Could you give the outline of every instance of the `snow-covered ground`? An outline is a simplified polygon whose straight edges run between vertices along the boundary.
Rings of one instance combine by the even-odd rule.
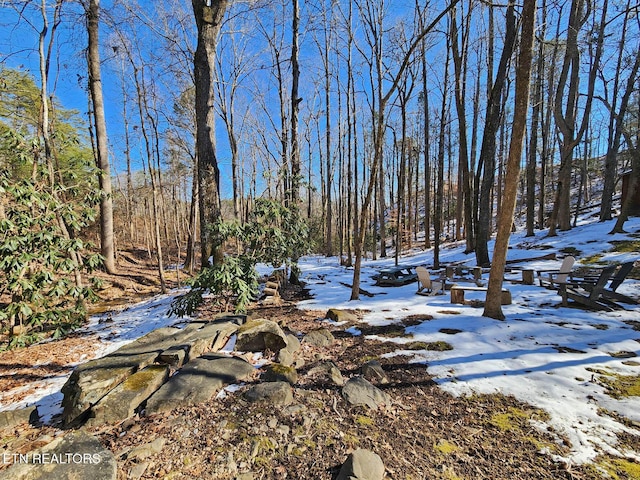
[[[423,363],[443,389],[455,395],[478,393],[502,393],[546,410],[551,418],[549,424],[572,443],[572,453],[567,462],[582,463],[593,459],[598,452],[606,452],[640,461],[640,452],[620,451],[616,445],[616,432],[627,431],[640,436],[640,430],[632,430],[598,410],[602,408],[640,423],[640,396],[617,400],[608,395],[592,370],[602,370],[621,375],[640,375],[640,333],[623,321],[640,321],[640,306],[625,306],[626,310],[598,312],[560,306],[561,297],[555,292],[537,286],[506,282],[505,286],[512,292],[513,303],[502,307],[507,320],[498,321],[482,316],[483,309],[470,306],[452,305],[448,294],[428,297],[416,295],[416,284],[392,288],[375,286],[371,277],[380,267],[393,265],[393,259],[364,262],[361,287],[375,296],[362,296],[360,301],[349,301],[351,290],[340,283],[352,283],[352,270],[336,266],[336,260],[313,256],[301,262],[302,276],[314,298],[301,303],[301,309],[345,308],[365,310],[364,322],[376,325],[385,325],[414,314],[430,314],[434,319],[407,329],[414,337],[385,339],[399,343],[397,354],[414,355],[416,363]],[[533,238],[518,232],[511,237],[508,259],[536,257],[570,247],[578,248],[577,267],[580,259],[603,253],[601,261],[618,262],[640,260],[640,252],[614,254],[610,241],[629,240],[629,235],[607,235],[614,223],[606,222],[579,226],[554,238],[545,238],[543,231]],[[450,352],[402,350],[402,343],[418,341],[433,342],[439,340],[446,341],[454,347]],[[441,250],[441,264],[466,260],[468,265],[475,266],[475,256],[464,254],[464,243]],[[402,257],[402,264],[433,265],[432,251]],[[617,291],[640,299],[640,281],[627,279]],[[526,262],[517,264],[539,270],[559,268],[560,260]],[[625,225],[628,232],[640,233],[640,218],[633,218]],[[639,354],[638,359],[613,358],[611,354],[624,351]],[[456,335],[440,333],[442,328],[462,330]],[[531,248],[546,245],[548,249]],[[471,291],[466,298],[475,298]]]
[[[353,270],[339,266],[338,258],[306,257],[301,260],[302,277],[314,298],[300,303],[300,308],[315,309],[338,308],[361,309],[367,312],[363,321],[375,325],[389,324],[413,314],[430,314],[433,319],[407,329],[414,337],[387,339],[398,343],[397,354],[414,355],[414,362],[424,364],[442,388],[455,395],[497,392],[515,397],[550,413],[549,425],[572,443],[572,455],[565,461],[579,463],[592,460],[598,452],[607,452],[640,461],[640,452],[620,451],[616,444],[616,432],[629,431],[636,435],[640,433],[601,413],[603,408],[640,423],[640,396],[617,400],[608,395],[593,370],[636,376],[640,375],[640,359],[615,358],[610,354],[622,351],[640,353],[640,332],[633,330],[625,321],[640,322],[640,306],[630,306],[615,312],[596,312],[560,306],[560,298],[555,292],[533,285],[505,284],[512,291],[513,303],[502,308],[507,320],[498,321],[482,317],[482,308],[450,304],[449,294],[425,297],[415,294],[416,283],[394,288],[375,287],[370,277],[380,268],[393,265],[393,259],[363,262],[361,287],[375,296],[349,302],[350,290],[341,283],[352,283]],[[579,250],[577,260],[605,252],[601,260],[609,262],[640,260],[640,253],[606,253],[612,248],[611,241],[630,239],[628,235],[608,235],[613,223],[605,222],[579,226],[554,238],[544,238],[544,231],[526,239],[522,233],[513,234],[508,259],[535,257],[571,246]],[[92,318],[86,329],[95,333],[102,345],[97,356],[104,355],[156,328],[176,324],[180,320],[168,316],[169,304],[178,292],[173,292],[110,314]],[[58,376],[43,382],[36,393],[19,404],[2,405],[0,396],[0,410],[36,403],[47,420],[61,411],[61,388],[67,376]],[[432,341],[444,340],[455,348],[445,352],[402,350],[402,343],[409,341]],[[463,243],[442,248],[440,260],[443,264],[466,260],[469,266],[475,265],[474,255],[465,255]],[[433,253],[417,251],[402,258],[401,263],[432,265]],[[627,280],[617,291],[640,298],[640,281]],[[552,269],[559,267],[560,261],[532,261],[518,265],[536,269]],[[628,232],[640,233],[640,218],[633,218],[625,225]],[[462,330],[456,335],[440,333],[443,328]],[[475,292],[469,292],[466,298],[474,298]]]

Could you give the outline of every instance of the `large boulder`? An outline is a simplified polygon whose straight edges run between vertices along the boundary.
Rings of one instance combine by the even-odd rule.
[[[76,431],[57,438],[41,449],[29,453],[24,456],[28,461],[24,463],[15,462],[11,467],[2,472],[2,479],[7,480],[75,480],[80,479],[103,480],[117,480],[117,463],[112,453],[107,449],[103,447],[99,440],[83,431]]]
[[[385,467],[380,457],[372,451],[363,449],[357,449],[348,456],[339,473],[337,480],[382,480],[384,477]]]
[[[255,368],[248,362],[239,358],[213,354],[206,354],[190,362],[174,375],[154,394],[147,400],[146,413],[151,414],[166,412],[180,406],[197,404],[206,402],[227,385],[250,379],[256,372]]]
[[[235,349],[239,351],[246,351],[255,352],[268,350],[277,352],[287,346],[287,336],[277,323],[264,319],[258,319],[249,321],[238,329]]]
[[[94,360],[82,365],[75,370],[62,388],[63,398],[63,423],[68,427],[79,423],[94,404],[98,403],[102,398],[136,371],[152,363],[158,355],[157,351],[144,354],[116,356],[109,356]]]

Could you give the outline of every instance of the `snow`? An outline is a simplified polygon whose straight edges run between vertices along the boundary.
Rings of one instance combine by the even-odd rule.
[[[433,319],[407,329],[413,338],[384,338],[399,344],[395,354],[413,355],[416,363],[423,364],[441,387],[455,396],[476,393],[499,393],[511,396],[549,412],[550,420],[539,428],[551,428],[570,441],[572,452],[564,461],[570,464],[588,462],[601,452],[640,460],[637,453],[619,450],[615,433],[626,431],[636,435],[640,434],[601,412],[604,409],[640,423],[640,397],[630,397],[617,400],[608,395],[605,388],[597,382],[598,372],[604,370],[613,374],[636,376],[640,374],[640,363],[612,357],[612,353],[627,351],[640,354],[640,334],[623,321],[640,321],[640,306],[625,306],[626,310],[610,312],[593,312],[577,308],[562,307],[556,292],[539,287],[505,282],[504,286],[512,291],[513,303],[502,307],[507,320],[500,321],[482,317],[482,308],[450,304],[449,295],[425,297],[415,294],[416,284],[392,288],[375,286],[371,276],[379,269],[393,264],[393,259],[363,262],[361,288],[375,295],[371,297],[362,295],[359,301],[349,301],[351,290],[340,283],[352,283],[352,270],[337,265],[336,259],[310,257],[301,262],[302,280],[306,282],[313,298],[300,304],[301,308],[316,309],[335,308],[360,309],[366,312],[362,321],[374,325],[389,324],[413,314],[431,315]],[[567,232],[560,232],[557,237],[547,239],[542,231],[534,237],[524,237],[523,233],[513,234],[508,259],[525,259],[559,251],[570,246],[579,250],[578,260],[602,253],[601,261],[618,262],[640,260],[640,253],[611,253],[611,241],[629,240],[626,234],[609,235],[613,222],[585,223]],[[402,350],[402,344],[409,341],[445,341],[454,347],[449,352]],[[464,244],[442,250],[440,260],[442,264],[465,261],[467,265],[475,265],[474,256],[464,254]],[[400,263],[433,265],[432,251],[402,257]],[[559,268],[560,260],[546,261],[538,260],[518,264],[535,270]],[[628,278],[617,290],[638,298],[640,282]],[[640,232],[640,218],[631,218],[625,226],[628,231]],[[482,298],[483,292],[468,292],[466,298]],[[462,330],[454,335],[439,332],[442,328]]]
[[[353,270],[339,265],[339,259],[311,256],[300,260],[302,277],[314,298],[299,303],[300,308],[317,310],[332,308],[361,309],[364,313],[363,322],[374,325],[390,324],[410,315],[432,315],[432,319],[407,329],[414,337],[385,339],[399,343],[395,354],[412,355],[414,363],[423,365],[443,389],[454,395],[495,392],[511,396],[549,412],[550,419],[545,423],[538,421],[539,428],[551,428],[571,443],[571,455],[561,460],[570,464],[588,462],[602,452],[639,460],[637,452],[620,451],[615,434],[625,431],[637,436],[639,432],[602,413],[603,409],[640,423],[640,397],[612,398],[597,380],[602,371],[623,375],[640,375],[640,363],[612,357],[611,353],[624,351],[640,353],[640,334],[624,321],[640,321],[640,306],[625,306],[626,310],[610,312],[593,312],[577,308],[562,307],[557,293],[538,286],[504,283],[512,291],[513,303],[502,307],[507,320],[499,321],[482,317],[482,309],[466,305],[452,305],[448,294],[428,297],[416,295],[416,283],[394,288],[374,286],[371,277],[378,269],[393,266],[393,258],[363,261],[361,288],[375,295],[349,302],[351,290],[340,283],[352,284]],[[579,249],[578,260],[602,253],[601,261],[618,262],[638,260],[640,253],[611,253],[611,240],[629,240],[628,234],[608,235],[613,222],[584,222],[570,231],[548,239],[543,231],[530,238],[515,232],[510,241],[509,259],[535,257],[571,246]],[[91,318],[85,329],[96,334],[102,344],[96,356],[105,355],[156,328],[177,324],[180,320],[168,315],[170,303],[181,290],[130,306],[125,310]],[[61,412],[61,387],[68,377],[63,375],[40,385],[39,391],[19,404],[0,405],[1,410],[36,404],[46,423]],[[465,261],[470,266],[475,265],[475,257],[464,254],[464,244],[443,246],[440,259],[442,264]],[[411,341],[434,342],[444,340],[453,346],[453,350],[443,352],[404,350],[402,344]],[[401,258],[403,264],[433,264],[433,252],[417,250]],[[560,261],[536,261],[518,264],[535,270],[559,268]],[[640,282],[627,279],[617,291],[638,297]],[[629,231],[640,232],[640,218],[631,218],[624,227]],[[483,292],[467,292],[467,298],[482,298]],[[440,332],[442,328],[462,330],[454,335]],[[354,335],[363,334],[356,326],[347,330]]]

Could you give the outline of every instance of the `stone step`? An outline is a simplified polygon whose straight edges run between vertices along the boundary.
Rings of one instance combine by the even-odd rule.
[[[146,414],[153,414],[165,412],[180,406],[193,405],[206,402],[219,392],[224,386],[246,380],[255,375],[256,370],[251,364],[241,358],[231,357],[215,354],[205,354],[187,364],[178,372],[154,394],[147,401]]]
[[[133,374],[120,384],[92,407],[89,419],[86,424],[90,426],[119,422],[134,415],[137,408],[158,389],[165,383],[169,376],[169,367],[165,365],[151,365]]]

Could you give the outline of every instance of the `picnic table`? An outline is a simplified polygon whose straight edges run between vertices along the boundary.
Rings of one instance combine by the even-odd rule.
[[[401,286],[418,281],[418,277],[414,266],[406,265],[402,266],[400,265],[393,267],[387,268],[380,270],[377,274],[372,277],[375,281],[375,285],[380,286]]]

